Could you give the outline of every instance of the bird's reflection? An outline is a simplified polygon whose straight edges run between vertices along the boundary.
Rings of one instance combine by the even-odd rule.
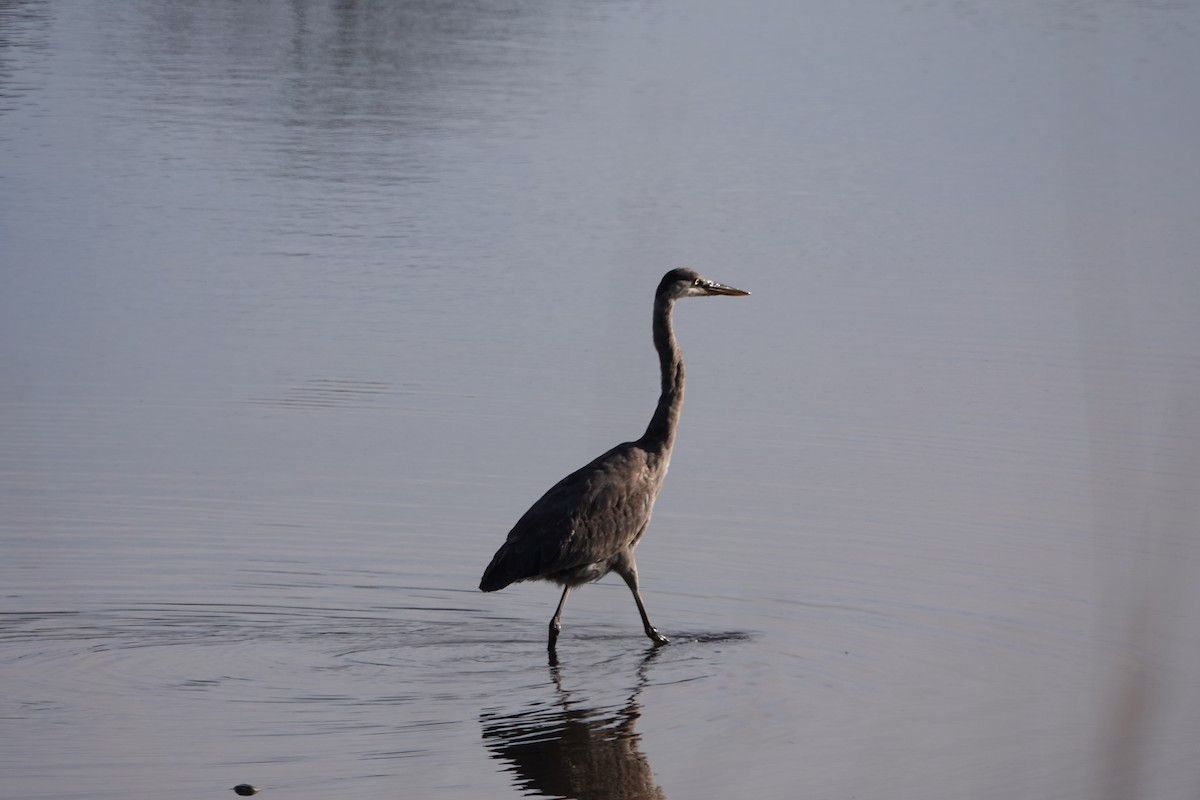
[[[653,648],[639,664],[635,686],[620,709],[583,707],[571,700],[571,692],[564,688],[559,667],[553,663],[549,666],[554,685],[554,702],[546,706],[507,715],[484,714],[481,719],[484,742],[493,757],[505,764],[522,790],[528,794],[594,800],[665,800],[665,795],[657,784],[635,728],[641,712],[636,699],[646,682],[646,669],[660,651]]]

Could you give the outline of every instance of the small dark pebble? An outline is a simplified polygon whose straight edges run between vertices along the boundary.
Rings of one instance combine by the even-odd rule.
[[[248,784],[239,784],[231,788],[238,796],[251,796],[255,794],[259,791],[258,787]]]

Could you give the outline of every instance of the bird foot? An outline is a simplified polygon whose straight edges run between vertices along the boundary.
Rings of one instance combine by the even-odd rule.
[[[664,645],[669,643],[669,639],[661,634],[655,628],[650,628],[646,630],[647,636],[653,641],[656,646]]]

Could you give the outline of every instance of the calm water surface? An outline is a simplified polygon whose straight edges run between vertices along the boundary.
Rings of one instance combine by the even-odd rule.
[[[440,2],[10,2],[0,2],[0,780],[9,798],[225,797],[234,783],[255,782],[267,798],[485,797],[668,798],[1198,798],[1200,724],[1200,238],[1194,218],[1200,205],[1200,10],[1194,3],[930,3]],[[754,295],[681,303],[675,319],[688,364],[689,398],[670,476],[639,558],[649,611],[672,645],[648,648],[627,589],[613,577],[572,596],[556,667],[547,666],[543,639],[558,591],[535,583],[484,596],[477,578],[514,520],[555,480],[646,425],[659,385],[649,334],[651,295],[661,273],[683,263]]]

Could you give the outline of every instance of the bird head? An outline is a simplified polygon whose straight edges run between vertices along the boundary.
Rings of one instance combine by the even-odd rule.
[[[689,268],[676,268],[665,274],[660,283],[657,292],[659,298],[672,301],[683,297],[724,295],[729,296],[745,296],[751,293],[712,281],[705,278]]]

